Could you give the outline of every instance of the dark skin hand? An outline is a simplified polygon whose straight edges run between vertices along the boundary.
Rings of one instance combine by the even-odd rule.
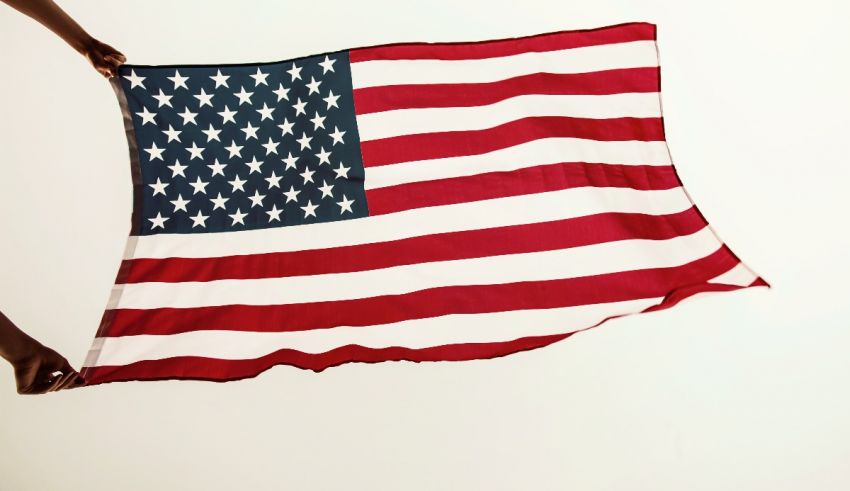
[[[65,12],[51,0],[0,0],[17,10],[37,21],[52,31],[64,40],[74,49],[85,57],[99,73],[108,78],[115,76],[120,65],[126,62],[126,57],[120,52],[107,44],[101,42],[90,35]]]
[[[74,370],[66,359],[53,350],[43,345],[19,329],[10,319],[0,312],[0,356],[8,361],[13,366],[17,384],[17,390],[19,394],[41,394],[79,386],[84,384],[83,378]]]
[[[18,394],[41,394],[81,386],[85,381],[66,359],[55,351],[43,345],[18,328],[10,319],[0,312],[0,356],[8,361],[14,367]],[[120,65],[126,62],[126,58],[121,52],[89,35],[79,24],[51,0],[0,0],[13,8],[37,21],[55,33],[74,49],[85,57],[98,73],[108,78],[115,76]]]

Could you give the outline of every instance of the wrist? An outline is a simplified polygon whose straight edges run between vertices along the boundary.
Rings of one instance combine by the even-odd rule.
[[[0,357],[4,358],[11,364],[15,365],[36,355],[43,346],[39,342],[22,331],[16,329],[15,331],[2,333],[2,343],[0,343]]]
[[[86,33],[83,33],[70,40],[68,40],[68,44],[75,50],[82,55],[86,55],[93,48],[95,43],[95,39],[91,36]]]

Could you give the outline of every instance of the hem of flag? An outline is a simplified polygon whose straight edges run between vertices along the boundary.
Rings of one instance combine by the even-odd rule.
[[[129,230],[125,245],[123,257],[132,257],[137,243],[137,237],[140,231],[143,185],[137,140],[135,136],[135,129],[126,96],[117,77],[112,77],[109,81],[117,97],[128,144],[132,187],[132,207]],[[95,337],[85,359],[84,365],[92,365],[96,363],[99,356],[99,339],[104,332],[106,332],[114,317],[114,306],[118,305],[123,285],[129,276],[130,269],[127,261],[121,260],[107,304],[96,332]],[[84,379],[85,369],[80,372]]]
[[[684,184],[680,176],[672,155],[667,137],[666,126],[664,114],[662,95],[662,81],[660,51],[658,47],[657,29],[653,29],[653,40],[656,50],[658,76],[656,93],[658,94],[661,137],[668,154],[669,162],[676,180],[684,193],[692,205],[694,210],[704,221],[711,232],[717,239],[720,243],[724,244],[728,252],[744,266],[749,271],[757,278],[757,283],[749,286],[766,286],[769,290],[773,286],[760,275],[755,273],[731,248],[720,236],[712,225],[712,222],[708,221],[699,208]]]
[[[521,338],[500,343],[480,343],[457,344],[415,349],[401,347],[369,348],[358,345],[346,345],[321,354],[304,353],[296,350],[282,349],[254,359],[227,360],[198,357],[179,357],[156,360],[145,360],[122,366],[86,366],[81,372],[88,386],[117,382],[171,380],[186,380],[224,382],[254,378],[276,366],[284,365],[316,372],[351,363],[421,362],[446,362],[494,359],[547,346],[581,332],[598,327],[611,319],[668,309],[694,296],[733,291],[757,287],[771,287],[763,278],[757,277],[747,285],[704,282],[675,288],[666,294],[662,301],[641,311],[608,317],[591,326],[571,332],[559,334]]]

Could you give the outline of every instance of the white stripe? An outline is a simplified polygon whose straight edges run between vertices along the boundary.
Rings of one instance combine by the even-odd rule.
[[[709,282],[714,283],[741,286],[747,286],[753,282],[758,276],[743,263],[738,263],[736,266],[727,272],[709,281]]]
[[[181,257],[190,258],[215,257],[317,249],[349,245],[376,243],[432,234],[551,221],[608,212],[641,213],[652,215],[676,214],[693,206],[681,187],[664,190],[644,191],[626,188],[582,187],[556,191],[409,210],[401,212],[341,221],[243,231],[197,234],[163,234],[139,236],[132,256],[125,259]]]
[[[664,298],[648,298],[637,300],[549,309],[515,311],[481,314],[458,314],[372,326],[348,326],[292,332],[248,332],[215,330],[197,331],[168,335],[139,335],[119,337],[97,338],[83,366],[98,366],[123,365],[144,360],[153,360],[181,356],[196,356],[228,360],[255,359],[281,349],[292,349],[308,353],[323,353],[342,346],[357,345],[372,348],[400,346],[416,349],[458,343],[481,343],[507,341],[525,337],[573,332],[589,327],[608,317],[638,312],[658,303]]]
[[[511,171],[522,168],[565,162],[605,163],[623,165],[671,165],[666,143],[662,141],[601,141],[572,138],[544,138],[482,154],[401,163],[367,168],[364,185],[367,190],[408,183],[473,175],[489,172]]]
[[[561,74],[590,72],[623,68],[651,67],[658,65],[655,41],[628,42],[543,52],[530,52],[507,56],[472,60],[373,60],[351,63],[352,82],[355,89],[369,87],[402,84],[473,83],[493,82],[531,73],[548,73]]]
[[[696,233],[664,240],[630,239],[549,251],[513,254],[395,266],[376,270],[291,277],[171,283],[159,282],[124,284],[117,308],[146,309],[170,307],[185,308],[224,305],[276,305],[346,300],[407,293],[446,286],[503,284],[528,281],[540,281],[596,275],[643,269],[679,266],[702,258],[716,251],[721,245],[709,227],[705,227]]]
[[[83,367],[124,365],[144,360],[151,360],[182,356],[199,356],[218,359],[255,359],[281,349],[292,349],[308,353],[323,353],[342,346],[353,345],[375,348],[398,346],[414,348],[473,342],[498,342],[533,336],[573,332],[595,325],[608,317],[638,313],[661,302],[663,297],[548,309],[514,311],[478,314],[457,314],[369,326],[342,326],[333,328],[279,333],[224,331],[198,331],[169,335],[141,335],[118,337],[95,337]],[[739,265],[708,282],[716,282],[737,269]]]
[[[658,93],[623,93],[607,95],[545,95],[535,94],[512,97],[489,105],[479,106],[401,109],[360,115],[356,117],[359,135],[362,142],[403,135],[437,132],[478,130],[490,128],[522,118],[549,116],[604,119],[625,117],[644,118],[660,118],[660,107]]]

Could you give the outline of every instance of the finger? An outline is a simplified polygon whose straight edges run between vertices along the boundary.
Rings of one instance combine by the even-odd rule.
[[[117,74],[118,68],[120,65],[116,63],[112,62],[110,62],[105,68],[109,76],[114,76]]]
[[[115,61],[117,63],[122,63],[126,61],[126,56],[119,52],[113,52],[115,53],[110,53],[104,57]]]
[[[70,364],[66,359],[62,369],[68,376],[67,379],[61,382],[59,386],[56,390],[61,390],[67,387],[75,381],[79,374]]]
[[[59,387],[64,383],[71,377],[75,376],[75,372],[71,371],[64,374],[51,384],[46,392],[53,392],[59,390]]]
[[[57,374],[61,375],[55,380],[53,380],[48,389],[48,391],[52,391],[59,390],[59,387],[69,379],[76,375],[76,372],[67,360],[63,358],[59,368],[51,373],[51,378]]]
[[[56,390],[59,391],[64,390],[73,386],[76,382],[79,376],[78,372],[73,372],[69,378],[62,383],[60,385]]]
[[[24,388],[18,390],[18,394],[29,395],[33,395],[42,394],[46,392],[49,386],[46,384],[32,384]]]
[[[33,381],[33,385],[43,385],[48,387],[55,382],[60,379],[65,372],[60,369],[49,372],[48,374],[38,373]]]
[[[70,386],[67,387],[68,390],[86,386],[86,382],[84,378],[80,375],[78,375]]]
[[[46,382],[42,381],[33,383],[27,387],[21,392],[26,394],[31,395],[43,394],[48,392],[52,384],[58,382],[59,378],[54,381]]]

